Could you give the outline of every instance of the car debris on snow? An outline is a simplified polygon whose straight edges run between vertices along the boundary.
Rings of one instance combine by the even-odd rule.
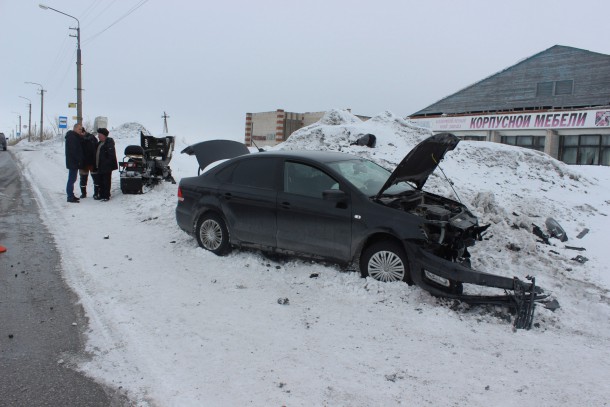
[[[548,233],[549,231],[550,236],[559,239],[562,243],[568,240],[566,232],[556,220],[550,217],[546,219],[545,223]]]

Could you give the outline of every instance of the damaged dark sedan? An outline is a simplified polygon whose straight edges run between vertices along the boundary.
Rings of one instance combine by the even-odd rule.
[[[367,159],[344,153],[319,151],[275,151],[250,154],[243,144],[225,140],[216,140],[199,143],[187,148],[182,152],[196,156],[201,170],[221,158],[225,161],[196,177],[183,178],[179,184],[176,214],[178,227],[195,236],[200,246],[218,255],[226,254],[234,247],[244,247],[327,260],[343,264],[357,264],[362,275],[382,281],[403,281],[416,284],[437,296],[457,299],[470,303],[505,304],[516,310],[515,326],[528,329],[532,323],[534,303],[546,297],[531,277],[528,281],[480,272],[471,268],[469,249],[488,227],[479,225],[477,218],[462,203],[421,190],[446,153],[457,146],[459,139],[451,133],[441,133],[430,137],[418,144],[392,172]],[[472,284],[505,290],[501,295],[467,295],[463,289],[463,284]]]

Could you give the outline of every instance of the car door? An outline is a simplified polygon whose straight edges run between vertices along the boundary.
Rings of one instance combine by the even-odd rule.
[[[238,161],[235,166],[226,170],[230,175],[220,188],[220,196],[221,206],[229,227],[232,243],[238,242],[260,246],[276,247],[276,209],[278,177],[280,160],[270,157],[258,157],[250,156],[245,159]]]
[[[322,192],[329,189],[339,189],[339,185],[336,180],[320,169],[308,164],[291,161],[284,161],[283,188],[278,192],[277,207],[277,246],[281,249],[339,260],[346,261],[350,259],[351,251],[351,208],[349,196],[345,195],[342,199],[324,199]]]

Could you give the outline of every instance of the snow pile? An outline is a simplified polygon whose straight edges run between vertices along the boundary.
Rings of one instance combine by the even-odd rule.
[[[117,127],[110,130],[110,137],[116,140],[119,139],[135,138],[139,140],[140,132],[142,132],[146,135],[152,135],[143,125],[133,122],[125,123]],[[137,142],[138,146],[141,143]]]
[[[164,182],[142,195],[123,195],[119,189],[119,173],[113,173],[112,199],[105,203],[84,198],[78,205],[65,203],[66,172],[62,140],[21,144],[12,149],[36,195],[45,222],[61,251],[65,279],[78,295],[90,321],[87,348],[92,358],[74,358],[71,363],[114,388],[120,386],[136,405],[221,406],[225,405],[316,406],[466,405],[473,406],[604,405],[610,397],[606,374],[610,371],[610,290],[608,238],[610,227],[610,168],[569,167],[538,152],[492,143],[463,141],[440,164],[464,203],[490,227],[487,237],[472,250],[474,267],[494,273],[523,278],[529,273],[558,299],[562,307],[554,312],[537,306],[533,330],[513,332],[506,311],[492,307],[468,307],[436,299],[423,290],[400,283],[383,284],[332,265],[290,258],[272,260],[259,252],[236,250],[226,257],[218,257],[199,248],[194,238],[178,229],[175,219],[177,185]],[[412,147],[431,133],[387,112],[364,122],[345,111],[331,111],[319,122],[298,131],[276,149],[321,149],[347,152],[370,158],[392,170]],[[532,233],[532,222],[542,228],[550,215],[565,228],[570,240],[564,244],[553,238],[548,246]],[[111,130],[119,153],[130,144],[139,144],[141,125],[132,123]],[[170,164],[175,180],[198,174],[196,157],[175,153]],[[454,191],[438,169],[424,188],[453,198]],[[376,148],[349,145],[365,134],[376,135]],[[176,151],[203,140],[177,136]],[[580,254],[589,259],[583,263],[572,259]],[[567,249],[566,245],[584,247],[582,252]],[[586,227],[590,231],[580,239],[575,237]]]
[[[283,150],[323,150],[344,152],[372,159],[387,168],[393,167],[400,162],[406,153],[422,140],[433,134],[430,130],[422,128],[387,111],[368,120],[364,121],[347,111],[339,110],[331,110],[324,115],[321,120],[296,131],[284,142],[273,148]],[[363,146],[352,145],[360,138],[368,134],[373,134],[376,138],[376,147],[373,149]]]

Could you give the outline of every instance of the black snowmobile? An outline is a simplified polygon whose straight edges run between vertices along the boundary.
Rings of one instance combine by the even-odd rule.
[[[125,148],[123,161],[119,163],[120,169],[120,183],[121,191],[125,194],[142,194],[144,186],[151,187],[163,180],[174,184],[176,183],[171,173],[171,169],[169,166],[174,148],[174,137],[168,136],[159,138],[145,135],[141,131],[141,145],[130,145]]]

